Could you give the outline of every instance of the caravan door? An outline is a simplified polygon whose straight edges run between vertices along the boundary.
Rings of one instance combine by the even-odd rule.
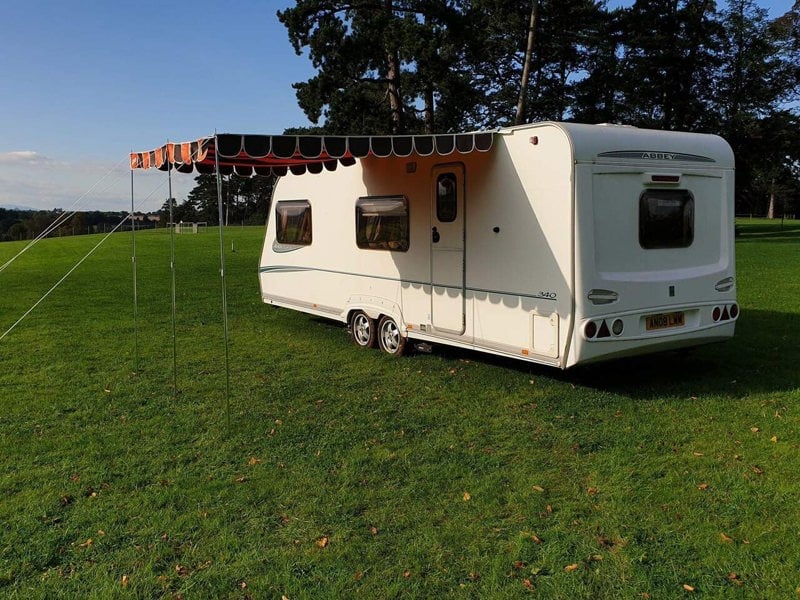
[[[431,218],[431,269],[431,322],[434,330],[461,335],[465,330],[465,283],[464,168],[462,163],[436,166],[432,171]]]

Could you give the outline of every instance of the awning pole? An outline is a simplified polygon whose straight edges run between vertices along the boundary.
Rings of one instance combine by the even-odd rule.
[[[169,206],[170,250],[171,290],[172,339],[173,377],[173,397],[177,397],[177,355],[176,332],[176,281],[175,258],[175,226],[173,216],[173,205],[171,173],[172,165],[168,158],[168,192],[169,196],[168,201]]]
[[[215,132],[215,168],[217,180],[217,190],[219,225],[220,265],[223,320],[224,343],[225,351],[225,389],[226,421],[228,430],[230,430],[230,385],[229,352],[228,317],[224,249],[223,215],[222,194],[222,184],[219,166],[218,139]]]
[[[131,168],[131,211],[130,215],[131,225],[132,249],[133,300],[133,316],[134,338],[134,366],[133,373],[138,375],[139,367],[138,329],[138,305],[137,282],[136,245],[136,231],[134,213],[135,215],[134,196],[134,170]]]

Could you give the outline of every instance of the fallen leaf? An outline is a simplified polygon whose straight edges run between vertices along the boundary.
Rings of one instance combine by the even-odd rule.
[[[357,571],[354,575],[354,580],[356,581],[360,581],[363,577],[364,573],[361,571]]]
[[[282,421],[279,419],[274,420],[275,424],[279,426],[282,425]]]
[[[553,507],[549,504],[547,504],[545,509],[547,513],[552,513],[553,511]]]
[[[765,472],[759,466],[755,465],[753,465],[752,468],[753,472],[758,475],[761,475]]]
[[[688,592],[694,592],[695,590],[696,589],[692,586],[688,584],[683,584],[683,589]]]
[[[756,433],[760,431],[760,428],[758,427],[751,427],[750,429],[752,433]]]
[[[701,452],[693,452],[693,456],[698,457],[704,456],[703,455],[703,453]]]
[[[103,536],[106,535],[105,531],[101,529],[97,531],[97,532],[99,536]]]
[[[93,544],[93,540],[90,538],[89,537],[86,541],[78,545],[82,548],[87,548],[91,546]]]
[[[744,583],[743,581],[738,574],[734,572],[730,572],[728,575],[728,580],[738,586],[742,586]]]
[[[720,533],[721,540],[724,542],[729,543],[734,541],[733,538],[724,533]]]
[[[239,585],[239,586],[241,589],[245,589],[247,588],[247,584],[246,581],[241,581]]]
[[[777,443],[778,439],[777,436],[772,436],[770,439],[771,442],[776,443]]]
[[[603,560],[603,556],[599,554],[593,554],[589,556],[589,560],[594,562],[598,562]]]
[[[467,493],[466,490],[463,494],[463,500],[465,501],[469,501],[471,498],[471,496],[468,491]]]
[[[523,561],[519,560],[514,562],[512,566],[515,570],[519,570],[523,569],[526,565],[527,564]]]
[[[375,526],[371,526],[370,529],[370,533],[374,536],[378,534],[378,530]]]
[[[178,564],[175,565],[175,570],[178,575],[184,577],[182,576],[187,576],[190,574],[190,570],[186,567],[185,566],[178,563]]]
[[[253,456],[251,456],[248,462],[249,466],[254,466],[258,464],[262,463],[262,459],[259,459]]]
[[[531,590],[533,589],[533,585],[531,581],[531,580],[526,578],[526,579],[523,580],[523,585],[526,589]]]
[[[741,460],[741,455],[737,454],[734,455],[734,460]]]
[[[470,572],[469,575],[469,579],[474,582],[479,580],[480,579],[480,575],[476,572]]]
[[[535,485],[531,487],[533,490],[539,492],[543,492],[545,491],[544,488],[538,485]]]
[[[410,578],[411,576],[411,571],[409,570],[405,570],[403,573],[403,577],[406,579]]]
[[[707,483],[702,483],[698,485],[698,489],[701,490],[707,490],[709,486],[709,484]]]
[[[590,487],[587,489],[587,493],[591,496],[595,496],[598,492],[598,488],[594,487]]]
[[[543,543],[543,540],[535,534],[531,534],[531,540],[535,543],[539,544]]]
[[[128,575],[123,575],[121,579],[121,583],[122,587],[126,588],[129,584],[129,579]]]
[[[247,478],[243,475],[242,475],[238,477],[234,480],[238,483],[243,483],[247,481]]]
[[[80,475],[76,473],[72,475],[71,474],[70,481],[75,482],[76,482],[80,479]]]
[[[579,564],[576,563],[568,565],[564,568],[565,573],[566,572],[570,572],[574,571],[578,569],[578,565]]]
[[[316,545],[320,548],[324,548],[328,546],[329,544],[329,539],[326,535],[316,540]]]

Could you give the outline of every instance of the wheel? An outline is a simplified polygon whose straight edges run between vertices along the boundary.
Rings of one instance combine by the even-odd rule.
[[[406,338],[401,333],[399,328],[395,322],[391,317],[385,316],[381,318],[378,327],[378,340],[380,348],[388,354],[395,356],[400,356],[404,353],[406,345]]]
[[[362,311],[356,311],[351,315],[349,331],[354,342],[361,347],[370,348],[375,346],[376,338],[376,330],[375,321]]]

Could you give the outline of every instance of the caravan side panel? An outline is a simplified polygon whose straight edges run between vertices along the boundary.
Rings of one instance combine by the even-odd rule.
[[[469,214],[467,265],[468,286],[471,291],[476,347],[546,364],[562,365],[571,315],[571,253],[572,175],[573,163],[569,138],[554,125],[542,125],[513,130],[498,137],[492,162],[475,184],[470,200],[472,209]]]

